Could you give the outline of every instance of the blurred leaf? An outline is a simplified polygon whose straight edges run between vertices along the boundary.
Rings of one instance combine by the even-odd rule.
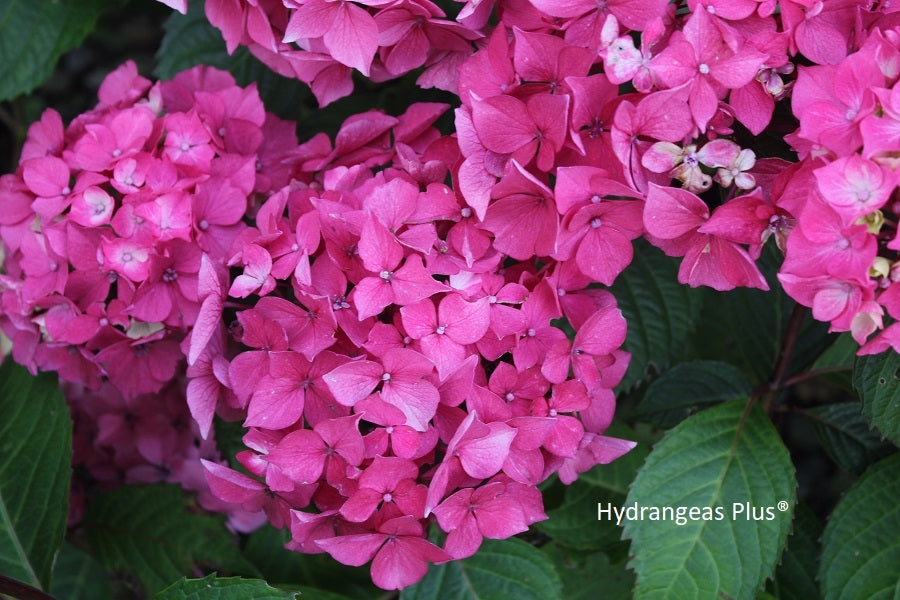
[[[809,409],[807,414],[819,440],[825,450],[838,466],[848,471],[860,473],[871,463],[888,454],[893,446],[883,440],[880,434],[871,428],[866,418],[860,411],[860,402],[847,402],[830,404]]]
[[[736,600],[753,598],[773,571],[786,541],[790,525],[790,511],[796,500],[796,483],[789,455],[773,425],[757,405],[746,411],[747,400],[739,399],[716,406],[690,417],[670,431],[651,452],[630,490],[625,507],[681,507],[698,509],[699,520],[686,519],[680,526],[676,520],[652,520],[652,516],[624,520],[625,537],[632,539],[630,565],[637,573],[636,598],[688,597],[717,599],[728,597]],[[785,513],[776,508],[783,500]],[[735,507],[745,508],[743,513],[735,513]]]
[[[64,538],[68,508],[69,486],[71,474],[72,423],[70,413],[54,377],[43,375],[34,378],[26,369],[7,359],[0,367],[0,487],[0,573],[42,590],[49,589],[54,558]]]
[[[891,351],[876,355],[858,357],[854,366],[853,383],[863,403],[862,411],[882,434],[896,444],[900,446],[900,354]]]
[[[618,389],[625,390],[663,370],[676,358],[682,354],[688,338],[696,327],[701,307],[701,293],[677,282],[678,262],[666,256],[660,251],[643,242],[636,242],[633,262],[617,279],[611,289],[628,323],[628,331],[624,349],[632,354],[630,367]]]
[[[72,544],[65,542],[61,548],[54,565],[51,592],[58,600],[106,600],[110,598],[111,592],[109,581],[106,573],[102,566],[93,558]]]
[[[751,385],[742,371],[733,365],[716,361],[691,361],[676,365],[664,373],[650,384],[632,416],[636,419],[650,422],[662,428],[671,428],[687,417],[711,405],[736,398],[749,396],[752,390]]]
[[[820,551],[818,540],[822,532],[822,526],[809,508],[803,504],[798,504],[795,511],[791,534],[788,538],[787,547],[781,558],[773,585],[777,592],[776,596],[781,600],[808,600],[820,597],[816,576]]]
[[[265,582],[260,580],[244,579],[238,577],[220,578],[214,573],[200,579],[183,579],[156,594],[155,600],[292,600],[298,597],[298,593],[278,590],[270,586]]]
[[[480,549],[474,556],[460,561],[453,561],[440,565],[432,565],[424,579],[401,592],[400,600],[552,600],[561,598],[562,585],[558,574],[540,550],[518,539],[511,538],[506,540],[484,540]]]
[[[80,0],[76,2],[61,2],[57,0],[4,0],[0,5],[0,30],[4,31],[0,39],[0,100],[5,100],[31,91],[45,81],[52,73],[58,60],[62,54],[78,45],[92,30],[101,13],[119,3],[119,0]]]
[[[818,574],[825,598],[865,598],[869,600],[888,600],[900,597],[900,535],[900,501],[900,454],[895,454],[870,467],[839,502],[829,519],[822,538],[822,555]]]
[[[547,555],[558,572],[563,583],[563,597],[567,600],[595,600],[599,596],[607,600],[627,600],[631,598],[635,574],[626,568],[626,559],[614,563],[606,554],[599,552],[588,554],[581,552],[569,552],[555,543],[550,543],[541,547],[541,551]]]
[[[223,517],[208,515],[190,507],[185,493],[177,485],[124,486],[104,493],[91,500],[85,520],[86,537],[92,555],[110,571],[124,571],[137,577],[150,594],[161,590],[199,565],[251,575],[258,575],[255,568],[241,556],[233,536],[225,527]]]

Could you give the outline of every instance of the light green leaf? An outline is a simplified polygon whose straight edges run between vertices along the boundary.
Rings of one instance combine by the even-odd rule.
[[[819,571],[819,576],[825,600],[864,598],[868,600],[889,600],[900,596],[900,506],[897,500],[900,495],[900,454],[895,454],[870,467],[839,502],[829,519],[822,538],[822,554]]]
[[[63,540],[66,525],[71,468],[72,426],[69,410],[56,384],[55,377],[45,376],[33,377],[23,368],[8,360],[0,368],[0,492],[0,573],[42,590],[49,590],[53,560]]]
[[[876,355],[858,357],[854,366],[853,384],[863,402],[863,412],[880,432],[895,444],[900,445],[900,354],[891,351]]]
[[[244,579],[238,577],[220,578],[214,573],[200,579],[183,579],[156,594],[155,600],[293,600],[299,595],[295,592],[289,592],[275,589],[262,580]]]
[[[666,256],[660,251],[643,242],[636,242],[633,262],[617,279],[611,289],[628,323],[628,330],[624,348],[632,354],[630,366],[619,388],[625,390],[665,369],[671,361],[682,355],[688,338],[695,329],[701,306],[702,292],[677,283],[678,262]]]
[[[477,553],[468,559],[431,566],[424,579],[401,592],[400,600],[550,600],[561,599],[562,585],[558,574],[541,551],[518,539],[513,538],[505,540],[485,540]]]
[[[115,0],[80,0],[76,2],[61,2],[57,0],[6,0],[0,4],[0,30],[4,31],[0,39],[0,100],[5,100],[33,90],[50,76],[58,60],[63,53],[79,44],[93,28],[97,19],[103,11],[119,3]]]
[[[819,440],[825,450],[838,466],[848,471],[860,473],[871,463],[888,454],[893,447],[883,440],[878,432],[870,428],[868,421],[860,411],[860,402],[845,402],[825,405],[810,409],[807,414]]]
[[[635,419],[647,421],[666,429],[671,428],[686,417],[712,405],[727,400],[749,396],[752,390],[751,385],[742,371],[733,365],[716,361],[691,361],[676,365],[665,372],[648,387],[633,416]]]
[[[85,520],[86,538],[90,545],[91,554],[109,570],[127,572],[135,575],[149,592],[155,593],[186,574],[198,564],[254,575],[257,571],[239,553],[235,540],[225,527],[223,518],[190,510],[185,492],[175,485],[148,485],[144,486],[123,486],[92,499]]]
[[[66,542],[62,546],[53,569],[53,576],[51,590],[52,595],[59,600],[106,600],[110,598],[111,592],[109,581],[106,573],[102,566],[92,557],[70,543]]]
[[[758,406],[746,411],[747,401],[740,399],[727,402],[690,417],[669,432],[651,452],[630,490],[625,508],[658,507],[660,512],[655,521],[652,510],[637,518],[625,517],[625,536],[632,540],[630,565],[637,573],[636,598],[732,598],[736,600],[753,598],[773,572],[788,535],[796,491],[793,468],[787,451],[772,424]],[[662,507],[685,510],[683,524],[678,524],[676,512],[663,521]],[[698,520],[689,519],[691,507],[695,509]]]

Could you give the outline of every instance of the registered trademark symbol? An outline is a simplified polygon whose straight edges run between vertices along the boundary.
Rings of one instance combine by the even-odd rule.
[[[787,511],[789,507],[789,503],[787,501],[783,500],[777,503],[777,507],[780,512],[785,512]]]

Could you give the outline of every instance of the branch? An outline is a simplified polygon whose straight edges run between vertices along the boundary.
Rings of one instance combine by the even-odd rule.
[[[770,379],[752,392],[751,399],[760,399],[768,412],[769,406],[774,398],[775,394],[789,384],[790,379],[786,379],[787,372],[791,362],[802,322],[808,309],[800,304],[795,304],[788,323],[777,361]]]

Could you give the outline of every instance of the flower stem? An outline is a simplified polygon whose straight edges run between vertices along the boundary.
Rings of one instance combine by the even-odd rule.
[[[782,389],[793,384],[792,378],[787,378],[787,372],[791,362],[802,322],[808,309],[800,304],[795,304],[788,323],[778,357],[772,375],[768,381],[757,388],[750,398],[760,400],[767,412],[778,392]]]

